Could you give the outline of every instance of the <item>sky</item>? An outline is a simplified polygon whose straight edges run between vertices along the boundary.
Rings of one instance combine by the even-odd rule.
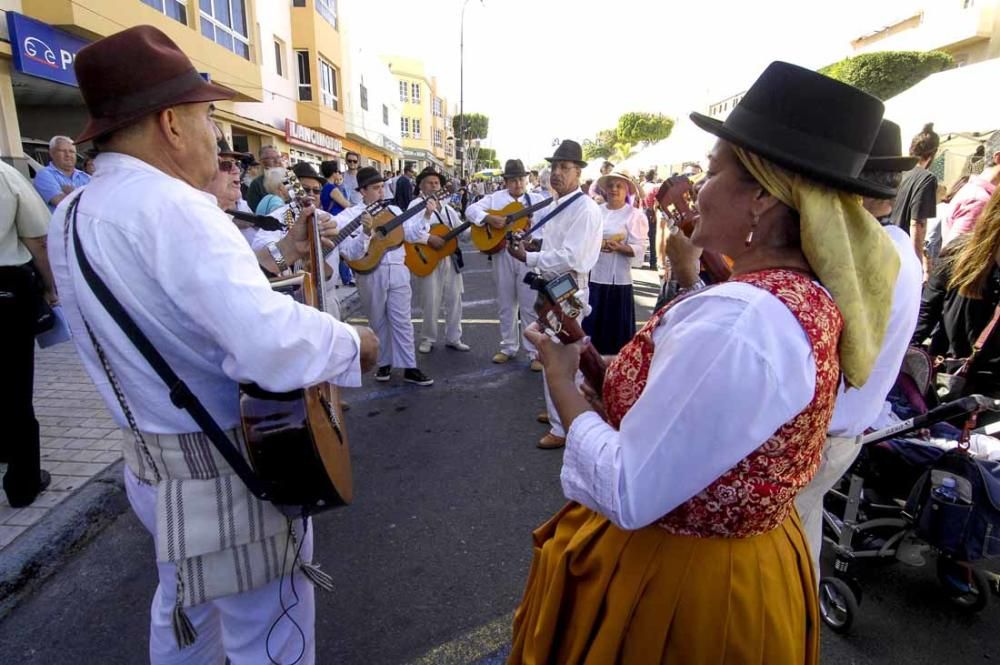
[[[613,127],[621,114],[630,111],[660,112],[675,118],[745,90],[769,62],[780,59],[816,69],[850,54],[850,40],[910,15],[921,4],[920,0],[733,0],[618,0],[602,3],[591,0],[344,0],[351,3],[352,33],[379,52],[423,58],[429,74],[436,75],[450,106],[459,101],[460,25],[464,1],[464,104],[466,112],[483,112],[491,119],[487,146],[497,148],[499,160],[516,157],[532,165],[551,153],[554,140],[570,138],[581,142],[605,127]]]

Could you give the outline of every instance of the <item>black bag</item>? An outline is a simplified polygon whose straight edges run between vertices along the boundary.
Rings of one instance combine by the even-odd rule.
[[[33,334],[37,336],[52,329],[56,323],[56,316],[45,298],[45,286],[38,272],[30,262],[22,267],[29,273],[30,292],[33,323]]]
[[[981,332],[976,341],[969,356],[963,359],[941,359],[936,377],[937,393],[942,402],[951,401],[963,396],[968,376],[979,353],[992,336],[1000,319],[1000,305],[998,305],[991,320]]]

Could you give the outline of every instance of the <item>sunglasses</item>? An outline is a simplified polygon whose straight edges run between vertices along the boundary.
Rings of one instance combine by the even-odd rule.
[[[355,160],[348,159],[350,160],[346,160],[346,163],[351,164],[357,164],[358,162],[358,160],[354,159]]]
[[[221,159],[218,162],[219,172],[227,172],[232,171],[234,167],[238,167],[238,162],[233,160]]]
[[[307,194],[318,195],[322,194],[322,188],[312,188],[301,186],[301,191]]]

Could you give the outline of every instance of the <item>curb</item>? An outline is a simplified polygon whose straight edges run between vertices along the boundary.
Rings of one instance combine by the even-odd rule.
[[[37,588],[50,576],[64,567],[65,562],[114,519],[127,510],[129,506],[125,493],[122,474],[123,461],[119,460],[92,478],[76,492],[53,508],[39,521],[4,549],[0,562],[0,621],[15,609],[19,602]]]

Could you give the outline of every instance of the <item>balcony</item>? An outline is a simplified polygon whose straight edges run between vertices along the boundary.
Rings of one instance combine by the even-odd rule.
[[[921,12],[852,41],[855,53],[889,50],[915,50],[919,51],[938,50],[950,51],[976,43],[989,41],[993,35],[994,13],[994,3],[964,7],[959,2],[946,2],[927,0],[930,6]]]

